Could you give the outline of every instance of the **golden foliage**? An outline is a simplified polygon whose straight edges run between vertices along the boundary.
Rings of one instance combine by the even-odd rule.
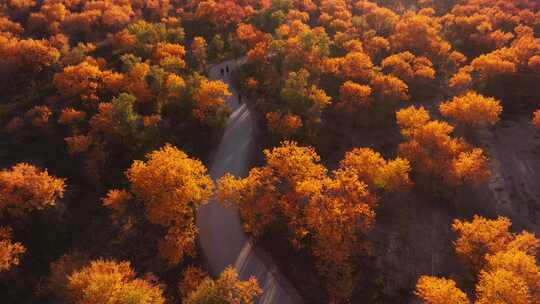
[[[366,85],[362,85],[355,83],[351,81],[347,81],[341,85],[339,93],[340,99],[339,105],[350,111],[354,110],[368,107],[370,104],[370,98],[372,91],[370,87]]]
[[[24,254],[26,251],[25,247],[20,243],[12,241],[11,229],[6,227],[0,227],[0,273],[5,271],[9,271],[13,266],[19,265],[20,261],[20,255]]]
[[[540,245],[540,241],[530,234],[525,232],[517,235],[510,232],[509,230],[511,223],[509,219],[504,217],[499,217],[494,220],[490,220],[476,215],[471,222],[455,220],[452,226],[453,230],[457,232],[458,238],[455,243],[455,247],[456,253],[466,261],[471,266],[477,269],[485,265],[486,254],[492,255],[510,249],[514,249],[519,250],[527,254],[535,255]]]
[[[155,59],[163,66],[167,66],[176,68],[181,69],[185,68],[186,65],[184,60],[185,54],[185,49],[182,45],[170,43],[161,42],[156,45],[154,55]]]
[[[471,91],[463,95],[455,97],[450,101],[440,104],[439,109],[442,115],[446,117],[449,117],[459,122],[472,127],[477,127],[488,124],[493,125],[498,122],[503,109],[499,101],[494,98],[485,97],[475,92]]]
[[[263,293],[259,286],[255,277],[252,277],[245,281],[240,280],[235,269],[231,267],[227,267],[216,280],[209,278],[204,279],[196,290],[190,293],[183,301],[183,303],[190,304],[221,303],[232,303],[253,304],[255,299]]]
[[[267,112],[266,117],[267,125],[270,132],[278,135],[283,138],[286,138],[291,136],[298,132],[298,130],[303,126],[302,120],[299,116],[292,114],[283,114],[276,112]]]
[[[342,162],[342,166],[331,174],[320,163],[320,158],[311,147],[299,147],[295,142],[284,141],[279,147],[265,151],[266,166],[252,169],[246,178],[239,179],[227,174],[218,181],[217,200],[228,206],[237,206],[244,223],[244,228],[256,237],[262,236],[269,226],[282,223],[286,226],[288,239],[295,248],[300,248],[309,244],[309,249],[317,259],[317,268],[324,277],[331,298],[340,301],[349,297],[354,287],[353,276],[356,268],[352,262],[357,252],[365,248],[365,237],[372,227],[374,220],[377,197],[371,194],[366,183],[372,182],[369,168],[363,168],[356,159]],[[377,168],[377,183],[385,190],[399,190],[410,184],[408,173],[409,169],[407,161],[397,160],[388,162],[381,158],[382,168]],[[370,156],[381,156],[370,150],[365,150]]]
[[[135,161],[126,173],[131,185],[133,193],[143,202],[148,220],[152,223],[168,228],[168,232],[159,245],[160,251],[165,258],[172,264],[176,264],[180,262],[184,255],[194,255],[195,239],[197,232],[194,222],[195,212],[200,205],[206,203],[212,194],[213,182],[207,174],[207,170],[200,161],[189,158],[185,153],[170,145],[165,145],[164,147],[146,155],[147,161]]]
[[[367,184],[371,190],[397,191],[406,189],[412,185],[409,175],[411,168],[408,161],[403,159],[398,158],[394,160],[387,161],[382,157],[380,153],[374,151],[368,148],[357,148],[346,153],[345,157],[340,163],[340,168],[343,170],[351,171],[358,176],[359,179]]]
[[[454,138],[450,136],[454,129],[451,125],[445,122],[430,120],[429,114],[423,107],[419,108],[413,106],[396,112],[397,123],[400,127],[402,135],[409,140],[399,145],[399,155],[410,161],[414,169],[423,174],[430,176],[438,176],[450,185],[457,186],[467,183],[475,185],[485,183],[490,175],[488,160],[481,149],[473,148],[460,138]]]
[[[0,212],[6,215],[20,217],[36,209],[45,209],[43,208],[54,206],[58,200],[63,197],[65,188],[64,180],[55,177],[48,174],[47,170],[41,170],[29,164],[23,163],[19,163],[11,168],[0,171]]]
[[[118,262],[110,260],[94,260],[88,265],[77,271],[69,275],[68,279],[67,288],[72,302],[78,304],[128,303],[145,304],[161,304],[165,303],[162,290],[158,287],[144,280],[135,278],[135,274],[129,262]]]
[[[228,85],[221,81],[214,81],[203,79],[198,90],[197,91],[194,96],[194,99],[196,103],[193,113],[196,118],[202,121],[212,116],[212,113],[214,113],[220,108],[224,106],[226,99],[232,95],[229,90]]]
[[[62,72],[54,75],[53,82],[59,93],[66,98],[74,98],[79,97],[84,101],[97,101],[98,97],[97,93],[102,79],[102,72],[98,66],[89,63],[85,61],[75,66],[69,66],[64,68]]]
[[[185,298],[191,293],[195,291],[198,287],[205,279],[209,278],[209,274],[200,268],[195,266],[189,265],[182,272],[181,278],[178,284],[178,290],[181,295]]]
[[[343,59],[341,63],[341,68],[343,75],[349,79],[365,80],[369,79],[372,73],[373,64],[369,56],[362,52],[355,51],[347,54]]]
[[[458,288],[453,280],[428,276],[421,276],[416,285],[415,295],[419,297],[425,304],[447,304],[451,303],[456,304],[469,304],[470,302],[466,294]]]

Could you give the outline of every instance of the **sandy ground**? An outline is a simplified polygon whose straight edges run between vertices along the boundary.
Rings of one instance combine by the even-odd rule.
[[[225,208],[213,200],[199,209],[197,217],[197,225],[199,229],[199,236],[202,253],[213,275],[218,275],[226,266],[233,265],[238,271],[241,278],[245,279],[251,276],[256,276],[260,286],[265,291],[257,303],[302,303],[301,298],[293,287],[281,273],[270,257],[262,250],[254,245],[242,229],[241,223],[236,210]],[[215,181],[226,173],[242,177],[247,174],[254,149],[254,134],[256,126],[254,118],[245,104],[238,104],[238,94],[231,83],[230,74],[221,75],[220,70],[228,65],[231,70],[238,64],[234,61],[227,61],[211,68],[209,75],[211,79],[222,79],[228,83],[232,94],[231,98],[227,101],[232,110],[232,114],[229,119],[222,139],[215,153],[213,162],[210,168],[210,174]]]

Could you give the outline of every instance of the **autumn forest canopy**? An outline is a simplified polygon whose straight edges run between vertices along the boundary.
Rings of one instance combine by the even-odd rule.
[[[0,0],[0,303],[130,304],[285,303],[271,298],[273,292],[283,292],[299,303],[540,304],[540,97],[540,1],[529,0]],[[256,269],[242,258],[267,265]]]

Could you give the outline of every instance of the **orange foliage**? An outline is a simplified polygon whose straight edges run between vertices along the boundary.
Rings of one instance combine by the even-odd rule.
[[[94,260],[88,265],[77,271],[69,275],[67,285],[68,292],[73,303],[80,304],[124,303],[133,302],[144,304],[161,304],[165,303],[163,292],[160,287],[141,279],[136,278],[129,262],[118,262],[110,260]]]
[[[34,74],[39,72],[57,62],[60,56],[60,52],[55,48],[51,46],[47,40],[19,39],[0,32],[0,68],[6,75],[10,75],[12,73],[25,73]]]
[[[458,238],[455,243],[455,249],[457,254],[462,258],[471,266],[476,269],[482,268],[485,264],[487,254],[495,254],[512,248],[521,250],[519,247],[526,249],[528,254],[535,254],[540,246],[540,241],[526,232],[518,235],[514,234],[509,231],[511,224],[510,220],[501,216],[495,220],[491,220],[478,216],[474,216],[473,220],[469,222],[459,220],[455,220],[452,226],[453,230],[457,232]],[[519,240],[520,246],[516,246],[515,240]]]
[[[90,136],[80,135],[75,135],[77,136],[73,136],[64,138],[65,141],[67,145],[68,153],[73,156],[73,155],[82,153],[87,152],[89,148],[92,143],[92,139]]]
[[[530,233],[526,232],[515,234],[508,231],[511,223],[507,218],[500,217],[495,220],[489,220],[476,215],[471,222],[454,220],[453,229],[459,234],[454,246],[458,255],[470,263],[479,274],[476,286],[476,304],[495,304],[517,303],[521,304],[536,303],[540,302],[540,268],[537,264],[536,255],[540,246],[540,240]],[[470,303],[465,294],[456,287],[454,281],[432,277],[422,276],[418,282],[415,294],[426,303]]]
[[[456,186],[461,185],[465,182],[479,184],[486,182],[489,175],[488,159],[483,154],[482,149],[472,149],[462,138],[453,138],[449,135],[455,130],[451,125],[440,121],[430,121],[429,113],[423,108],[410,107],[396,112],[397,122],[401,129],[401,133],[408,141],[399,145],[399,155],[410,161],[415,169],[423,174],[439,176],[451,185]]]
[[[196,104],[193,115],[200,120],[203,121],[209,117],[214,113],[220,108],[224,106],[226,99],[232,95],[229,90],[228,85],[221,81],[214,81],[203,79],[200,84],[199,88],[195,94],[194,97]]]
[[[20,243],[12,241],[11,230],[5,227],[0,227],[0,273],[5,271],[9,271],[13,266],[17,266],[20,262],[20,255],[24,254],[26,251],[25,247]]]
[[[376,74],[371,80],[370,83],[375,99],[378,101],[392,105],[397,104],[402,101],[406,101],[410,99],[408,92],[408,85],[404,82],[395,76],[389,75]]]
[[[415,295],[419,297],[424,304],[447,304],[451,303],[456,304],[469,304],[470,302],[466,294],[459,289],[453,280],[428,276],[421,276],[416,285]]]
[[[53,83],[61,95],[66,98],[74,98],[79,97],[84,101],[97,101],[98,97],[97,95],[102,76],[102,72],[98,66],[89,63],[85,61],[75,66],[69,66],[63,69],[63,71],[54,75]]]
[[[189,158],[185,153],[170,145],[166,145],[162,148],[147,155],[147,162],[135,161],[126,173],[131,185],[133,193],[143,202],[148,220],[152,223],[168,228],[167,234],[160,244],[160,252],[172,265],[180,262],[184,255],[193,255],[195,248],[195,239],[197,232],[194,222],[195,212],[198,206],[207,202],[212,193],[213,184],[204,166],[200,161]]]
[[[317,267],[319,271],[325,278],[328,291],[330,295],[331,302],[340,302],[350,297],[354,289],[353,277],[354,267],[351,260],[357,251],[363,249],[363,237],[370,231],[375,219],[375,213],[374,209],[377,199],[369,193],[367,187],[355,173],[342,170],[335,172],[334,178],[320,178],[316,180],[306,180],[299,185],[299,192],[308,198],[308,203],[304,210],[305,224],[313,242],[311,250],[313,254],[317,259]]]
[[[181,280],[179,281],[178,286],[179,293],[186,297],[192,292],[196,290],[201,283],[206,279],[209,278],[209,274],[203,270],[195,266],[189,265],[182,272]]]
[[[482,271],[479,277],[479,281],[476,287],[477,304],[499,304],[507,303],[524,304],[535,303],[532,298],[529,288],[524,280],[510,271],[502,269],[498,269],[491,272]]]
[[[182,303],[191,304],[220,303],[231,303],[254,304],[256,298],[262,294],[262,290],[257,283],[257,279],[253,276],[245,281],[241,281],[235,269],[231,267],[227,267],[216,280],[209,278],[204,279],[195,291],[191,292],[187,297],[183,299]]]
[[[341,67],[343,75],[348,78],[351,79],[366,80],[370,78],[372,72],[373,64],[369,56],[362,52],[351,52],[346,55],[341,63]]]
[[[206,63],[207,55],[207,44],[206,40],[202,37],[195,37],[191,45],[191,52],[200,67],[204,67]]]
[[[397,191],[405,189],[412,185],[409,175],[411,169],[408,161],[400,158],[388,161],[383,158],[380,153],[374,151],[368,148],[358,148],[346,153],[345,157],[340,163],[340,169],[350,171],[357,175],[359,179],[367,184],[372,191],[381,189],[387,191]]]
[[[0,212],[10,216],[21,217],[34,210],[54,206],[58,200],[63,197],[65,186],[64,180],[49,175],[46,170],[41,170],[31,165],[24,163],[19,163],[11,168],[0,171]]]
[[[409,52],[402,52],[404,53],[394,54],[384,59],[381,64],[382,68],[389,71],[393,75],[410,84],[414,80],[415,82],[433,80],[435,79],[435,71],[432,63],[427,57],[417,57]]]
[[[225,1],[205,0],[203,1],[188,1],[191,2],[197,3],[194,16],[198,19],[208,22],[210,22],[220,28],[225,28],[232,24],[239,24],[241,21],[255,13],[254,5],[257,3],[254,1]]]
[[[277,112],[268,112],[266,115],[266,119],[268,128],[271,133],[275,133],[283,138],[289,137],[295,134],[303,126],[302,121],[300,117],[296,115],[292,114],[287,114],[283,115]]]
[[[450,44],[442,38],[441,31],[441,25],[437,18],[421,14],[407,12],[397,23],[390,37],[390,41],[394,51],[409,51],[418,55],[424,55],[433,58],[440,58],[447,55],[451,48]]]
[[[184,59],[185,54],[185,50],[183,46],[179,44],[161,42],[156,45],[154,55],[155,59],[163,66],[167,66],[176,68],[181,69],[185,68],[186,65]]]
[[[237,205],[241,216],[244,221],[244,228],[256,237],[261,235],[269,224],[275,221],[278,214],[282,214],[286,219],[292,234],[291,243],[298,245],[300,240],[305,234],[305,228],[301,227],[298,217],[301,206],[299,202],[300,194],[296,191],[300,183],[307,180],[315,180],[325,175],[327,171],[319,162],[320,158],[312,148],[299,147],[295,142],[283,142],[280,147],[264,151],[267,163],[265,167],[252,169],[246,179],[237,179],[230,175],[226,175],[218,182],[218,200],[228,206]],[[275,184],[281,184],[285,187],[275,188]]]
[[[133,197],[131,193],[125,190],[114,189],[107,192],[106,197],[102,199],[103,206],[104,206],[113,210],[119,214],[123,213],[127,204]]]
[[[84,121],[86,117],[86,113],[85,112],[76,110],[70,107],[70,108],[63,109],[60,116],[58,120],[58,123],[65,125],[67,125],[77,123]]]
[[[502,107],[499,101],[494,98],[485,97],[475,92],[471,91],[463,95],[455,97],[450,101],[440,104],[439,109],[443,116],[452,118],[459,122],[473,127],[477,127],[488,124],[493,125],[499,121],[499,117],[502,112]]]
[[[354,287],[353,275],[355,270],[352,260],[358,250],[363,248],[365,235],[370,231],[374,220],[377,198],[371,194],[363,180],[363,176],[345,162],[342,168],[329,175],[326,168],[319,164],[320,159],[313,149],[306,147],[300,147],[295,143],[286,141],[279,147],[265,151],[266,166],[252,169],[246,178],[240,180],[228,174],[219,180],[217,194],[218,200],[227,206],[236,205],[244,222],[244,228],[257,237],[264,233],[267,226],[283,222],[288,229],[289,240],[295,248],[305,247],[307,239],[312,253],[317,259],[317,268],[325,278],[329,293],[333,300],[340,301],[349,297]],[[383,186],[397,189],[409,183],[408,174],[408,166],[406,161],[397,166],[384,162],[389,167],[379,170]]]
[[[466,185],[470,184],[475,185],[480,185],[486,183],[490,176],[488,160],[481,149],[476,148],[469,152],[461,152],[456,159],[452,162],[451,170],[448,174],[448,177],[450,184],[458,186],[459,185]]]
[[[338,106],[341,106],[350,111],[367,107],[370,103],[370,98],[372,91],[370,87],[366,85],[362,85],[355,83],[351,81],[347,81],[341,85],[340,90],[340,102]]]

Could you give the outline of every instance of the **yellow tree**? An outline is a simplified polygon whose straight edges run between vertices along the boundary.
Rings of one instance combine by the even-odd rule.
[[[197,235],[197,229],[194,223],[195,212],[200,205],[206,203],[212,194],[213,184],[204,165],[199,161],[188,157],[185,153],[170,145],[166,145],[162,148],[146,155],[147,161],[135,161],[126,172],[128,178],[131,184],[131,188],[136,197],[142,201],[149,222],[167,228],[168,232],[160,244],[160,253],[172,264],[178,264],[185,255],[195,255],[195,239]]]
[[[195,107],[193,110],[193,115],[198,119],[202,121],[208,120],[216,116],[217,112],[224,107],[226,99],[232,95],[227,85],[223,82],[219,80],[218,81],[214,81],[203,79],[198,89],[194,95]]]
[[[57,201],[63,197],[65,188],[65,183],[63,179],[57,178],[48,174],[47,170],[41,170],[29,164],[23,163],[19,163],[11,168],[0,171],[0,212],[4,215],[16,217],[22,217],[34,210],[38,210],[55,205]]]
[[[399,152],[400,156],[410,161],[415,170],[425,175],[440,178],[450,185],[457,186],[462,185],[466,182],[474,184],[480,184],[486,182],[489,175],[488,159],[484,155],[481,149],[474,149],[461,138],[450,137],[455,128],[445,122],[430,120],[429,114],[423,107],[419,108],[413,106],[396,112],[397,122],[401,129],[402,134],[408,141],[399,145]]]
[[[243,179],[238,179],[230,175],[226,175],[219,181],[217,194],[219,201],[228,206],[234,205],[238,207],[241,216],[244,221],[244,228],[256,236],[260,236],[268,225],[277,220],[278,216],[283,216],[287,223],[291,234],[290,241],[298,246],[301,239],[307,234],[300,217],[300,211],[302,207],[302,197],[298,190],[299,185],[306,180],[318,180],[327,174],[326,168],[320,164],[320,158],[312,148],[300,147],[294,142],[284,141],[281,146],[270,150],[265,150],[266,166],[252,169],[247,177]]]
[[[54,75],[53,82],[59,93],[66,98],[75,98],[79,97],[84,101],[99,101],[98,93],[103,74],[99,67],[86,61],[85,61],[75,66],[69,66],[64,68],[63,71]]]
[[[537,303],[532,301],[532,297],[529,288],[524,280],[510,271],[502,269],[499,269],[492,272],[488,272],[482,271],[479,277],[479,281],[476,287],[476,291],[477,299],[476,304],[505,304],[509,303],[516,304],[524,304]]]
[[[341,69],[343,76],[349,79],[360,80],[368,80],[372,74],[373,64],[369,56],[362,52],[354,51],[347,54],[340,63]]]
[[[374,222],[377,197],[371,194],[364,179],[366,175],[356,171],[355,166],[347,163],[330,175],[320,163],[320,158],[312,148],[300,147],[295,143],[286,141],[276,148],[264,151],[266,162],[265,166],[252,169],[246,178],[240,179],[227,175],[218,182],[218,200],[227,206],[236,205],[244,222],[244,228],[258,238],[269,225],[285,223],[287,230],[286,235],[293,246],[298,249],[306,246],[316,258],[317,269],[325,279],[328,291],[333,301],[340,302],[349,298],[354,288],[354,279],[355,269],[353,259],[364,248],[366,235],[370,230]],[[382,187],[397,189],[409,183],[407,162],[397,165],[383,160],[385,166],[379,173]]]
[[[476,288],[476,304],[505,304],[512,303],[517,304],[540,303],[540,268],[537,264],[536,256],[540,245],[540,241],[532,234],[525,231],[517,235],[508,231],[511,224],[507,218],[499,218],[495,221],[476,216],[471,222],[456,220],[452,228],[458,233],[458,239],[455,243],[456,252],[479,272]],[[418,281],[415,294],[425,303],[431,304],[446,303],[469,303],[464,293],[457,288],[454,281],[426,276],[422,276]]]
[[[535,255],[540,245],[540,241],[532,235],[526,232],[517,235],[509,231],[512,222],[507,218],[502,217],[492,220],[475,215],[472,221],[467,221],[455,220],[451,228],[458,234],[458,239],[454,242],[456,253],[475,269],[480,269],[485,265],[487,254],[493,254],[510,249],[516,249],[524,252],[528,254]]]
[[[498,252],[497,253],[486,257],[487,264],[484,270],[488,272],[496,271],[501,269],[512,272],[514,275],[519,277],[524,280],[531,292],[531,296],[535,299],[534,303],[540,301],[540,268],[536,261],[536,252],[531,254],[515,248],[511,248],[507,250]]]
[[[184,69],[186,65],[184,60],[185,54],[185,48],[179,44],[161,42],[156,45],[154,53],[154,58],[160,65],[173,71],[180,69]]]
[[[352,259],[357,252],[363,249],[365,237],[370,230],[375,220],[376,197],[370,194],[366,184],[361,181],[358,175],[351,171],[339,170],[333,173],[333,178],[328,177],[321,180],[306,180],[299,187],[300,192],[308,199],[308,203],[304,210],[305,221],[309,236],[312,241],[311,251],[317,259],[316,264],[319,271],[325,278],[328,292],[333,303],[339,303],[347,300],[351,295],[354,289],[354,273],[355,269]]]
[[[118,262],[111,260],[95,260],[83,268],[68,275],[67,289],[69,297],[72,303],[79,304],[127,303],[140,304],[161,304],[165,303],[163,292],[160,287],[153,284],[142,279],[138,279],[129,262]]]
[[[425,304],[469,304],[470,302],[466,294],[458,288],[453,280],[428,276],[421,276],[416,285],[415,295]]]
[[[360,180],[366,183],[369,187],[371,191],[381,190],[390,191],[396,191],[405,189],[412,185],[409,175],[411,169],[408,161],[400,158],[388,161],[383,158],[381,154],[369,148],[356,148],[346,153],[345,157],[340,163],[341,170],[350,170],[356,174]]]
[[[392,106],[397,104],[402,101],[406,101],[410,99],[409,92],[409,87],[405,82],[398,78],[392,75],[385,75],[378,73],[374,73],[373,77],[370,80],[370,85],[372,89],[372,94],[375,100],[375,104],[379,103]]]
[[[452,162],[450,170],[447,174],[447,181],[451,184],[456,186],[468,184],[479,185],[486,183],[491,175],[488,169],[489,165],[489,161],[481,149],[476,148],[468,152],[461,152]]]
[[[478,127],[484,125],[493,125],[498,122],[503,109],[499,101],[494,98],[486,97],[472,91],[470,91],[463,95],[455,97],[451,100],[440,104],[439,109],[442,115],[453,119],[470,127]]]
[[[255,277],[252,277],[245,281],[240,280],[236,271],[233,267],[227,267],[216,280],[209,278],[207,278],[201,282],[197,289],[190,293],[182,302],[188,304],[226,303],[251,304],[255,303],[255,299],[263,293],[259,286]]]
[[[349,112],[356,111],[360,109],[366,109],[370,104],[370,98],[372,91],[370,87],[366,85],[361,85],[351,81],[347,81],[341,85],[339,93],[340,99],[338,106],[345,108]]]

